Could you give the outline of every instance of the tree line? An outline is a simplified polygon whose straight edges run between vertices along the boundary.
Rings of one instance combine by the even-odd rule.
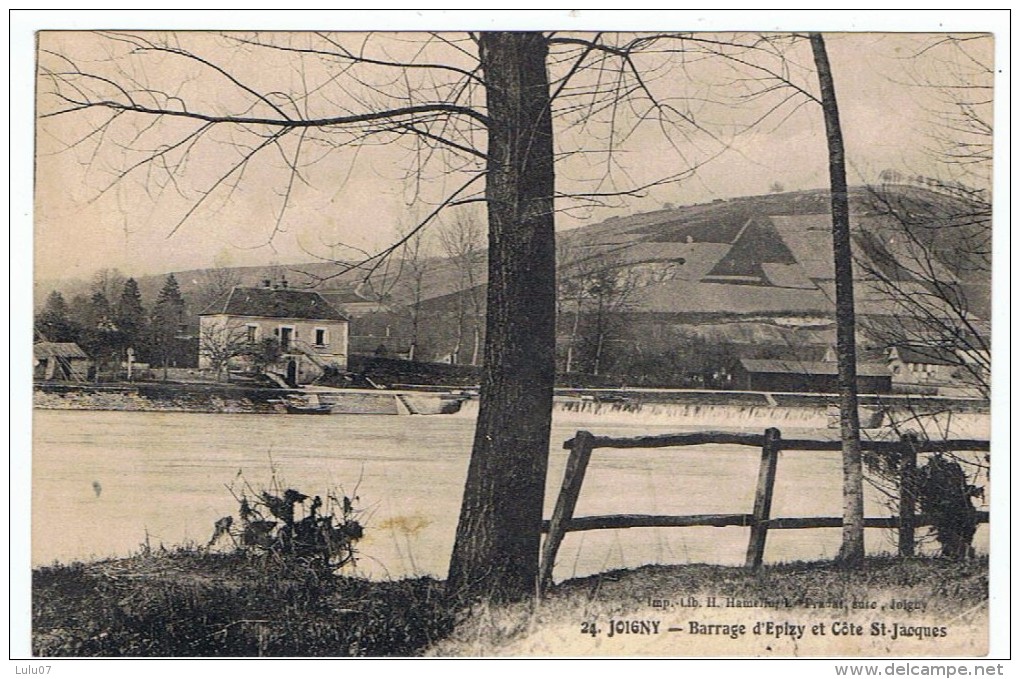
[[[186,305],[174,273],[167,275],[157,297],[147,309],[136,279],[126,278],[115,270],[102,270],[94,276],[90,295],[78,294],[69,301],[58,291],[52,291],[34,320],[34,335],[36,341],[78,344],[94,362],[96,378],[105,374],[117,376],[130,351],[131,360],[162,368],[164,374],[181,353],[180,340],[186,328]]]

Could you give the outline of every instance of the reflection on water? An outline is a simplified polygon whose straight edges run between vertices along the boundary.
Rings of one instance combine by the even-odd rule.
[[[34,414],[32,561],[35,565],[129,554],[147,541],[152,546],[207,542],[216,518],[237,512],[228,487],[240,488],[242,478],[257,489],[268,484],[274,471],[281,484],[309,494],[323,494],[339,486],[347,495],[357,495],[366,529],[357,571],[373,578],[422,574],[446,577],[475,422],[469,417],[332,416],[328,417],[40,410]],[[740,446],[706,446],[698,448],[645,450],[596,450],[577,506],[577,516],[620,513],[674,514],[739,513],[751,511],[760,451]],[[629,529],[568,534],[559,553],[556,579],[648,563],[706,562],[733,565],[743,563],[747,528]],[[840,453],[783,452],[779,465],[772,516],[840,516]],[[602,435],[630,436],[698,428],[637,421],[600,425],[587,415],[556,412],[552,441],[545,514],[550,515],[568,453],[561,446],[580,427]],[[769,535],[765,561],[830,558],[838,551],[840,529],[772,531]],[[868,550],[893,551],[895,537],[887,530],[867,531]],[[889,515],[880,495],[868,488],[867,515]],[[987,548],[987,528],[980,528],[977,548]]]

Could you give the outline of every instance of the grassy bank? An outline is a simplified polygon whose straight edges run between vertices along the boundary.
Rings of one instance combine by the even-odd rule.
[[[33,574],[33,653],[40,656],[438,656],[633,655],[837,655],[845,642],[853,654],[979,654],[987,636],[987,560],[954,562],[932,559],[870,559],[866,570],[846,571],[824,562],[766,567],[756,574],[739,568],[699,565],[646,567],[563,582],[541,601],[458,611],[442,598],[442,583],[427,577],[380,583],[345,577],[326,578],[239,556],[183,550],[152,556],[36,569]],[[757,620],[830,625],[839,621],[927,626],[945,626],[946,638],[922,639],[865,636],[840,640],[831,637],[777,638],[751,633]],[[658,621],[662,627],[656,635],[608,635],[608,626],[619,620]],[[694,638],[687,630],[691,620],[723,625],[747,624],[740,638],[724,634]],[[909,611],[888,609],[893,599],[925,606]],[[872,610],[852,610],[852,601],[875,602]],[[760,605],[747,607],[726,606],[727,599]],[[718,607],[707,608],[708,596],[717,596]],[[581,631],[589,623],[599,630],[596,635]],[[664,633],[671,626],[685,631],[671,634]]]
[[[33,654],[40,656],[208,656],[212,657],[297,656],[404,656],[418,653],[452,630],[452,620],[441,600],[442,584],[430,578],[408,579],[392,582],[370,582],[362,579],[321,577],[313,570],[288,567],[235,554],[211,554],[193,550],[181,550],[152,556],[42,568],[33,571]]]
[[[870,558],[862,570],[845,570],[830,562],[796,563],[767,566],[756,573],[742,568],[706,565],[652,566],[606,573],[561,583],[542,601],[497,608],[479,607],[451,635],[428,650],[431,656],[652,656],[667,657],[756,656],[839,656],[980,655],[986,653],[988,629],[988,559],[961,562],[929,558]],[[905,627],[945,628],[945,637],[918,639],[893,632],[894,624],[901,633]],[[771,631],[763,625],[803,626],[799,636]],[[639,633],[609,629],[614,623],[647,623]],[[893,601],[924,605],[924,610],[893,610]],[[862,627],[859,635],[846,635],[843,623]],[[874,634],[871,624],[887,624],[883,634]],[[821,634],[812,632],[820,624]]]

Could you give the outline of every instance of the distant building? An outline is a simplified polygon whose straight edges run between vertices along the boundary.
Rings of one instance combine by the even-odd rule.
[[[37,380],[53,380],[86,381],[92,364],[88,355],[75,343],[39,342],[33,346],[34,362],[33,377]]]
[[[383,302],[365,297],[356,290],[347,290],[345,291],[324,291],[320,294],[326,301],[336,308],[341,310],[353,320],[369,314],[391,312],[390,307]]]
[[[898,391],[917,393],[942,393],[960,386],[965,379],[963,366],[965,359],[951,349],[935,346],[899,345],[890,348],[888,352],[888,362],[894,388]]]
[[[741,359],[733,378],[734,388],[756,391],[834,393],[838,391],[836,362],[763,359]],[[892,378],[886,366],[880,363],[863,363],[857,365],[858,392],[870,394],[887,393],[892,392]]]
[[[256,346],[265,338],[272,338],[279,344],[282,357],[266,370],[275,374],[292,386],[313,381],[327,369],[347,370],[349,319],[330,304],[316,291],[292,289],[282,286],[272,287],[267,280],[262,287],[236,287],[200,314],[199,369],[213,369],[219,358],[236,353],[226,362],[229,368],[251,368],[253,359],[243,349]]]

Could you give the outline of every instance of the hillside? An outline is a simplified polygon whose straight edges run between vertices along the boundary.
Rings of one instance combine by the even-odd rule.
[[[745,315],[754,314],[807,316],[816,315],[830,318],[834,312],[834,279],[828,194],[823,190],[747,197],[622,217],[561,235],[562,247],[574,254],[575,268],[596,260],[605,265],[628,268],[638,279],[630,307],[636,311],[664,314]],[[981,248],[991,237],[988,219],[968,219],[965,205],[929,190],[897,186],[891,199],[860,187],[851,191],[853,244],[856,267],[858,313],[865,315],[898,315],[902,311],[891,304],[876,279],[895,281],[904,291],[925,294],[932,280],[957,283],[966,290],[970,314],[987,320],[990,307],[990,277],[987,258],[964,258],[960,253]],[[910,215],[907,226],[892,213],[894,209]],[[909,240],[903,232],[908,228],[917,235]]]
[[[629,287],[618,311],[700,324],[732,320],[780,322],[784,326],[825,326],[834,315],[834,290],[828,193],[822,189],[745,197],[618,217],[558,234],[561,274],[564,281],[589,275],[594,271],[616,270],[626,272]],[[897,318],[904,313],[876,281],[876,277],[894,281],[898,289],[909,295],[930,296],[932,280],[953,284],[965,298],[968,316],[980,323],[990,317],[990,274],[989,263],[990,220],[966,201],[922,187],[896,186],[879,195],[861,186],[851,190],[853,241],[856,264],[858,314],[864,316]],[[412,303],[415,288],[407,264],[395,258],[366,278],[360,269],[338,276],[336,264],[319,262],[297,265],[194,270],[175,273],[192,314],[198,314],[210,298],[210,288],[234,285],[258,285],[263,279],[286,280],[292,287],[317,287],[334,303],[357,315],[355,308],[398,308]],[[424,308],[450,309],[464,293],[461,272],[451,261],[437,257],[427,260],[419,295]],[[61,290],[69,300],[73,291],[87,292],[85,283],[38,281],[37,306],[51,289]],[[144,300],[154,300],[164,276],[149,276],[138,279]],[[907,215],[920,237],[904,238],[905,221],[894,215]],[[484,257],[473,265],[472,280],[485,280]]]

